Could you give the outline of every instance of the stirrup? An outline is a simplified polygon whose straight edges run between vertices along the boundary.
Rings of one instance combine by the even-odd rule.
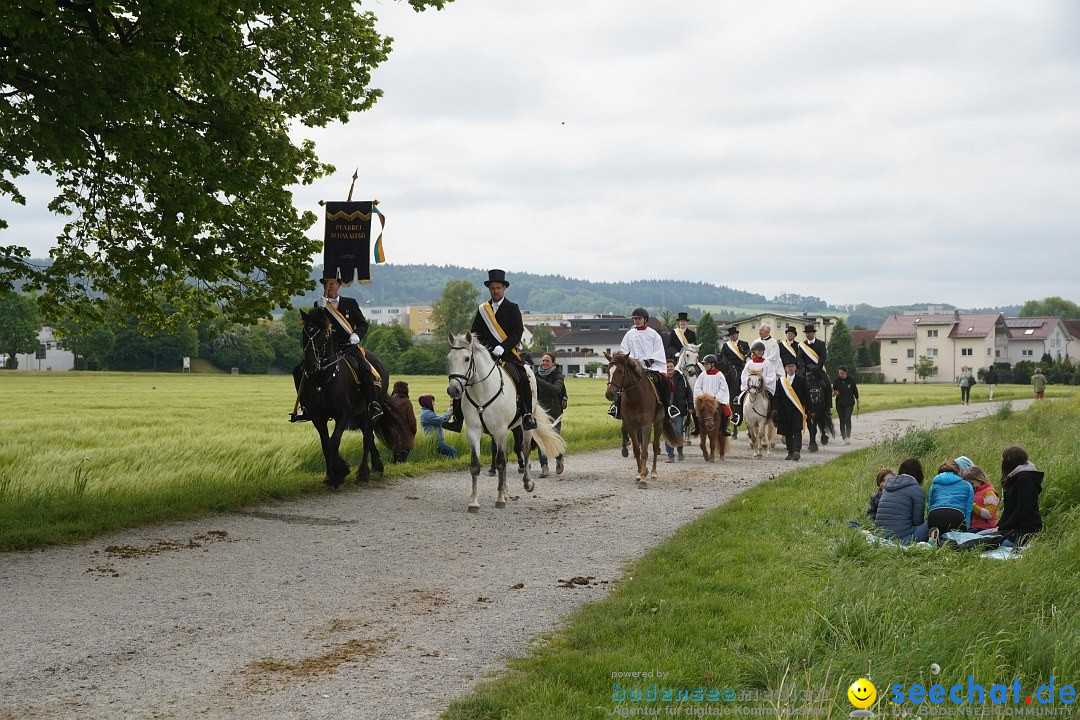
[[[682,415],[678,408],[670,404],[667,408],[667,413],[670,419],[674,419]]]
[[[306,412],[301,412],[300,414],[290,413],[289,420],[290,423],[305,422],[310,422],[311,418],[307,416]]]
[[[607,412],[608,415],[614,419],[619,419],[619,409],[617,405],[613,403]]]
[[[522,417],[521,423],[524,430],[533,430],[537,429],[537,424],[535,419],[531,413],[524,413]]]
[[[383,410],[380,404],[375,401],[373,401],[368,404],[367,410],[370,420],[378,420],[383,414]]]

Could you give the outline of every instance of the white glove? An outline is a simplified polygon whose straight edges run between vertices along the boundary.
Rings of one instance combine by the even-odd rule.
[[[317,307],[322,308],[326,307],[328,301],[326,297],[319,297],[315,303]]]
[[[492,352],[496,358],[500,358],[504,354],[505,350],[502,345],[497,345]]]
[[[358,345],[360,342],[360,338],[356,333],[352,333],[349,338],[350,343],[353,345]]]

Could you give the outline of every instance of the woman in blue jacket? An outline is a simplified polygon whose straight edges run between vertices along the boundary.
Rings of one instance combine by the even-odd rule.
[[[962,474],[965,469],[960,464],[970,467],[972,463],[965,455],[960,458],[946,461],[939,466],[938,473],[931,482],[929,494],[929,508],[927,517],[930,542],[935,542],[940,534],[953,530],[965,530],[969,524],[974,500],[974,492],[970,483],[963,479]]]

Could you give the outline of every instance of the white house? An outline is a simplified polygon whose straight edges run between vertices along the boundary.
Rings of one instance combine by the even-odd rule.
[[[38,333],[39,350],[35,353],[21,353],[17,355],[18,370],[72,370],[75,366],[75,358],[74,354],[62,348],[53,334],[53,329],[49,326],[44,326]],[[8,359],[6,354],[0,356],[0,367],[6,367]]]
[[[1068,356],[1068,346],[1071,336],[1064,322],[1057,317],[1025,317],[1023,318],[1006,318],[1005,322],[1009,330],[1009,339],[1007,357],[1000,358],[1000,362],[1007,362],[1011,365],[1021,361],[1039,362],[1044,354],[1048,354],[1055,360],[1063,359]]]
[[[977,370],[998,362],[1004,362],[1008,354],[1009,330],[1001,313],[971,314],[954,311],[950,313],[914,313],[889,316],[876,335],[881,347],[881,370],[887,382],[917,382],[916,367],[919,358],[925,356],[934,361],[935,371],[926,382],[954,382],[965,365]]]

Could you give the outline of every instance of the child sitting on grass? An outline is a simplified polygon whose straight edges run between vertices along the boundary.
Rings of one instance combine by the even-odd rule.
[[[947,460],[939,466],[938,473],[932,480],[930,486],[927,519],[930,543],[936,543],[940,535],[951,530],[965,530],[969,523],[973,505],[974,492],[970,484],[961,477],[962,470],[961,463],[966,468],[974,465],[968,458],[962,456],[956,460]]]
[[[995,489],[982,468],[978,466],[972,466],[963,473],[963,478],[970,483],[974,491],[973,506],[970,525],[971,531],[981,531],[996,528],[999,505],[999,499]]]
[[[895,472],[888,468],[882,468],[876,475],[876,483],[877,491],[870,496],[867,514],[872,523],[875,518],[883,491],[883,484],[887,478],[895,476]]]
[[[1039,509],[1039,496],[1041,492],[1044,473],[1035,468],[1024,449],[1016,446],[1010,446],[1003,450],[1001,469],[1002,474],[1003,508],[998,526],[998,533],[1016,545],[1023,545],[1028,537],[1042,530],[1042,521]]]

